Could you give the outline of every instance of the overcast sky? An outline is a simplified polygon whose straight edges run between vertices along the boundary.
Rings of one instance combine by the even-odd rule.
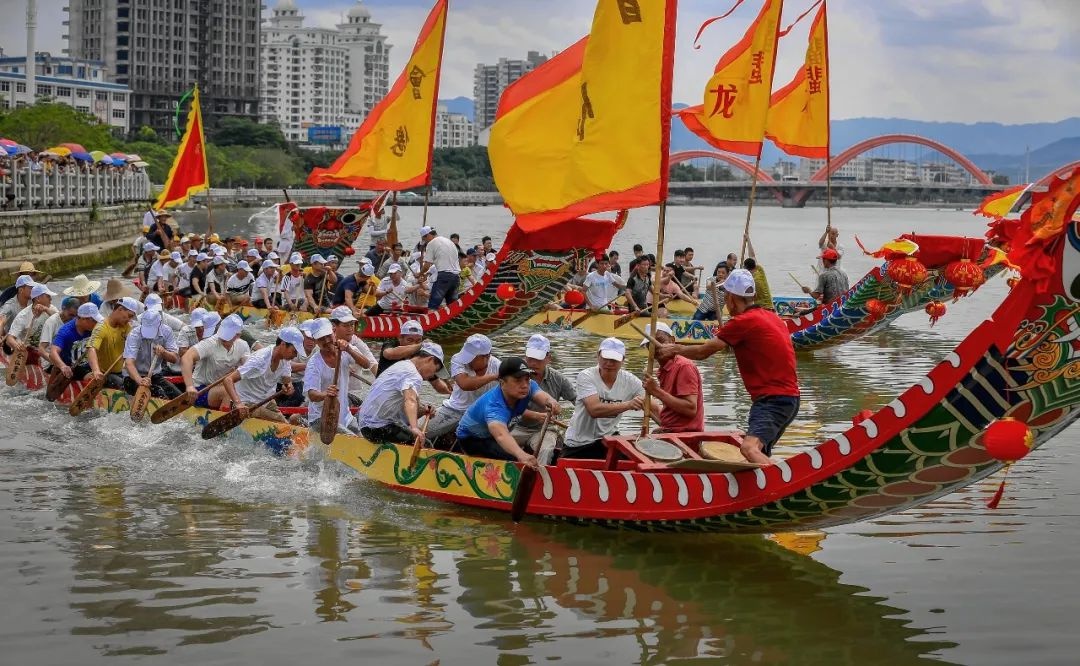
[[[832,112],[835,119],[870,116],[966,122],[989,121],[1012,123],[1054,121],[1080,113],[1080,0],[829,0],[830,56],[832,68]],[[475,63],[495,61],[500,56],[522,58],[529,49],[550,53],[566,47],[588,31],[594,3],[583,0],[451,0],[441,97],[472,96],[472,74]],[[736,0],[681,0],[679,15],[674,100],[689,103],[700,103],[704,85],[718,57],[738,39],[761,6],[761,0],[746,0],[734,14],[709,28],[698,51],[690,46],[699,24],[707,17],[725,12]],[[406,60],[431,0],[366,0],[366,4],[394,46],[391,77],[395,77]],[[24,12],[27,0],[0,0],[0,44],[6,56],[25,54]],[[63,48],[63,0],[45,0],[39,3],[37,49],[60,53]],[[809,18],[781,42],[775,88],[788,81],[803,58]],[[296,0],[312,25],[333,26],[353,4],[352,0]],[[813,0],[786,0],[785,25],[810,6]],[[270,9],[278,1],[264,0]]]

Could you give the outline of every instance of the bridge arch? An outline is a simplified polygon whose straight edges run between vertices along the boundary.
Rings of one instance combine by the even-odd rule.
[[[707,150],[687,150],[670,154],[669,164],[673,165],[701,158],[711,158],[727,163],[752,177],[754,173],[754,167],[751,163],[727,153]],[[776,182],[770,173],[758,169],[758,182],[769,183]]]
[[[939,142],[922,136],[906,134],[889,134],[868,139],[854,145],[831,159],[831,173],[824,166],[810,178],[811,182],[824,182],[828,176],[834,174],[842,167],[856,157],[867,151],[886,145],[897,143],[911,143],[925,146],[942,153],[956,162],[974,177],[976,181],[984,185],[993,185],[992,181],[986,174],[967,158],[953,149]]]
[[[1045,187],[1049,186],[1053,177],[1064,177],[1075,169],[1080,168],[1080,160],[1071,162],[1051,171],[1038,181],[1035,184],[1036,186]]]

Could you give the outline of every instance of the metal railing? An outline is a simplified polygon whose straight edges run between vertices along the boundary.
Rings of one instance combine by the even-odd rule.
[[[0,179],[0,210],[25,210],[55,208],[81,208],[135,202],[144,203],[151,199],[153,193],[148,175],[144,171],[114,170],[110,169],[83,171],[77,168],[47,168],[37,163],[20,162],[0,164],[0,169],[5,173]]]

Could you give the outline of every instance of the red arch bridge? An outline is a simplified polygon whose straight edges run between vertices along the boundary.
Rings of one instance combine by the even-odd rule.
[[[932,201],[955,202],[976,201],[990,193],[1004,189],[1005,185],[995,185],[987,175],[966,157],[948,146],[926,137],[904,134],[890,134],[871,138],[858,143],[832,158],[829,165],[830,173],[824,165],[805,181],[778,180],[763,170],[759,170],[757,188],[762,194],[771,193],[785,207],[803,207],[816,192],[823,199],[831,172],[833,197],[844,200],[889,201]],[[971,176],[969,182],[961,184],[899,180],[895,182],[877,182],[835,178],[848,164],[865,153],[881,147],[896,144],[911,144],[920,145],[941,153]],[[671,194],[691,198],[746,200],[750,187],[750,181],[716,182],[682,182],[670,183]],[[754,175],[754,165],[742,157],[714,150],[689,150],[672,153],[670,160],[672,165],[703,158],[718,160],[747,175]]]

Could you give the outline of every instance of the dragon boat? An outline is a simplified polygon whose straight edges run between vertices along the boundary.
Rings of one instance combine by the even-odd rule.
[[[819,445],[794,451],[771,466],[737,471],[701,455],[702,445],[736,446],[743,434],[737,431],[661,435],[679,454],[677,462],[663,462],[640,451],[631,437],[609,437],[607,461],[563,460],[540,468],[538,481],[528,498],[527,514],[537,518],[644,531],[727,532],[754,533],[814,529],[863,520],[914,507],[971,484],[999,470],[1004,463],[988,454],[983,439],[989,427],[1005,419],[1022,422],[1029,447],[1040,447],[1080,417],[1080,386],[1075,379],[1080,369],[1080,222],[1071,219],[1080,203],[1080,170],[1033,197],[1032,205],[1019,220],[995,220],[988,234],[991,243],[1003,250],[1022,275],[996,310],[923,378],[875,413]],[[329,457],[394,490],[424,495],[441,501],[509,513],[524,475],[518,465],[438,450],[424,450],[415,465],[409,465],[412,446],[374,443],[357,436],[339,435],[329,448]],[[307,429],[249,419],[228,438],[260,443],[282,453],[297,453],[310,446]],[[116,413],[128,409],[128,395],[115,391],[103,391],[96,406]],[[19,377],[28,388],[41,388],[45,376],[38,367],[28,367]],[[216,416],[212,411],[193,407],[184,413],[190,421],[203,425]],[[69,401],[78,388],[73,386],[60,400]]]

